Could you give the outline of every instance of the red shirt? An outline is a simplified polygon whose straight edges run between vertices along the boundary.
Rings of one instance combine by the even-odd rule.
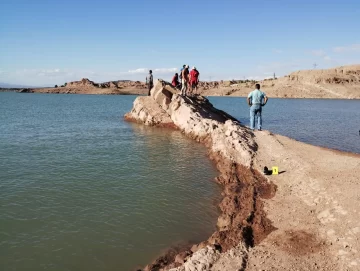
[[[175,74],[174,77],[172,79],[172,85],[176,87],[178,84],[178,78]]]
[[[198,82],[199,71],[198,73],[198,71],[193,69],[193,70],[190,71],[191,82]]]

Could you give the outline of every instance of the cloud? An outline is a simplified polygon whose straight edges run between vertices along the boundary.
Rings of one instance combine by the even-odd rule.
[[[73,73],[67,70],[54,69],[51,69],[47,70],[41,70],[37,72],[37,74],[38,76],[51,77],[70,76],[74,75],[73,74]]]
[[[326,53],[327,52],[321,49],[317,50],[313,50],[309,52],[314,56],[319,57],[320,57],[325,61],[330,61],[332,60],[330,56]]]
[[[162,74],[171,73],[177,71],[177,68],[156,68],[152,70],[155,73]],[[151,69],[145,68],[140,68],[133,70],[129,70],[128,73],[132,74],[137,73],[141,74],[148,73],[148,71]]]
[[[355,52],[360,52],[360,44],[351,44],[353,45],[343,46],[335,47],[333,48],[333,52],[338,53]]]
[[[177,70],[177,68],[158,68],[154,70],[154,72],[161,73],[167,73],[176,72]]]
[[[320,49],[321,50],[314,50],[310,51],[311,54],[315,56],[322,57],[326,56],[326,52],[325,51]]]
[[[129,69],[128,73],[146,73],[150,70],[146,68],[138,68],[140,69],[130,70]]]
[[[283,51],[279,49],[274,49],[273,52],[277,54],[281,54]]]

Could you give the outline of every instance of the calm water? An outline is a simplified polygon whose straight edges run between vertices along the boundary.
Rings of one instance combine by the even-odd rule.
[[[293,138],[297,140],[315,145],[356,153],[360,153],[360,138],[359,134],[360,126],[360,100],[340,100],[318,99],[269,99],[268,104],[263,109],[263,128],[267,130]],[[235,117],[246,125],[249,125],[249,109],[245,98],[229,97],[209,97],[214,106],[227,112]]]
[[[62,95],[0,93],[0,270],[128,270],[149,262],[163,250],[184,240],[201,241],[213,232],[218,214],[217,205],[220,195],[220,188],[211,180],[218,174],[206,155],[206,148],[182,136],[179,132],[149,128],[124,122],[122,116],[131,109],[134,96]]]

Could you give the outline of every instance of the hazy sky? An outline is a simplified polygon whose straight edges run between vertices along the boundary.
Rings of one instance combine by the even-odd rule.
[[[144,80],[148,69],[154,69],[154,76],[169,80],[172,74],[184,64],[195,65],[200,71],[202,80],[257,78],[263,78],[275,73],[280,76],[299,69],[312,69],[314,63],[318,63],[318,68],[323,68],[360,63],[360,0],[260,0],[256,1],[228,0],[195,0],[191,1],[137,0],[1,0],[0,5],[0,82],[33,85],[52,85],[80,79],[86,77],[95,81],[103,81],[123,79]]]

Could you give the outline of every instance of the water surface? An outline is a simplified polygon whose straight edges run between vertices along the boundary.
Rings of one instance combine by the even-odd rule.
[[[268,103],[263,109],[263,128],[272,132],[290,137],[300,141],[315,145],[349,152],[360,153],[360,100],[342,100],[320,99],[282,99],[270,98]],[[214,106],[225,111],[238,119],[245,125],[249,126],[249,108],[246,102],[246,98],[234,97],[208,97]]]
[[[168,247],[187,240],[196,242],[205,239],[214,231],[218,212],[217,205],[220,195],[220,188],[212,180],[218,173],[207,157],[204,146],[186,138],[177,131],[145,127],[123,121],[123,115],[130,110],[135,96],[107,96],[0,93],[0,270],[129,270],[148,263]]]

